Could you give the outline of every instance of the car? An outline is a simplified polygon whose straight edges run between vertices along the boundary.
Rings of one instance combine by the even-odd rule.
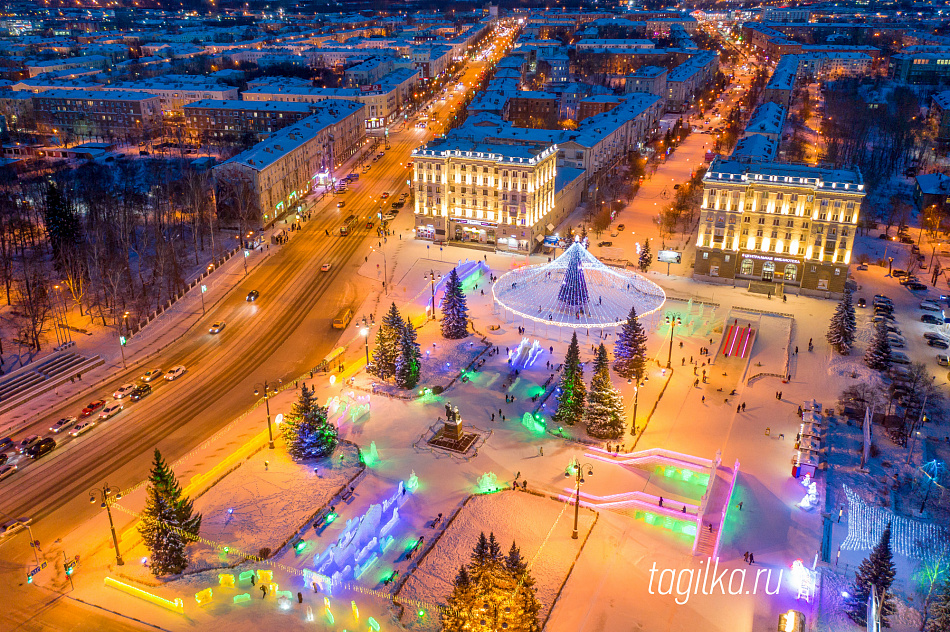
[[[887,302],[891,303],[893,301],[888,297],[884,295],[878,294],[873,297],[874,302],[881,301]]]
[[[164,379],[168,381],[175,380],[180,377],[186,372],[186,368],[182,365],[178,365],[173,367],[165,374]]]
[[[8,536],[25,529],[32,521],[32,519],[28,517],[21,517],[14,519],[10,519],[0,524],[0,538]]]
[[[132,393],[130,397],[131,401],[138,401],[148,395],[152,393],[152,389],[150,385],[146,384],[142,384],[137,386]]]
[[[599,248],[600,247],[611,247],[613,242],[609,241],[603,241],[598,243]]]
[[[76,437],[90,430],[95,426],[96,422],[91,420],[87,420],[79,423],[72,427],[69,434],[74,437]]]
[[[919,304],[920,309],[933,312],[941,312],[942,308],[935,301],[925,300]]]
[[[321,267],[321,272],[326,272],[330,271],[331,267],[331,263],[324,263]]]
[[[31,435],[21,440],[17,445],[17,452],[23,454],[31,447],[40,441],[42,439],[37,435]]]
[[[6,453],[0,453],[0,466],[5,465],[10,458],[10,455]]]
[[[943,340],[950,341],[948,338],[938,333],[932,332],[925,332],[922,337],[927,340],[935,339],[939,339]]]
[[[950,342],[940,339],[932,339],[927,341],[928,346],[936,348],[945,349],[950,348]]]
[[[55,434],[56,434],[76,423],[77,419],[76,417],[66,417],[59,420],[52,425],[49,430]]]
[[[920,318],[921,322],[928,324],[938,325],[943,324],[943,320],[936,317],[931,314],[923,314]]]
[[[617,227],[618,232],[619,231],[623,231],[625,229],[625,225],[624,224],[619,224]]]
[[[896,324],[891,322],[885,321],[885,328],[889,334],[890,333],[900,335],[902,335],[902,331],[900,329]]]
[[[103,408],[99,415],[99,420],[105,420],[110,418],[114,416],[124,409],[124,404],[120,402],[115,402]]]
[[[906,341],[903,337],[895,335],[888,335],[887,339],[890,346],[894,348],[902,348],[906,346]]]
[[[247,294],[246,299],[247,302],[254,302],[259,296],[259,291],[255,290],[252,290]]]
[[[382,216],[382,220],[387,222],[391,221],[395,219],[395,215],[391,214],[387,214]]]
[[[390,193],[388,192],[383,192],[381,195],[381,199],[387,199],[390,195]]]
[[[56,446],[56,442],[51,438],[45,438],[31,447],[26,454],[32,459],[38,459],[52,451]]]
[[[19,466],[12,464],[8,465],[4,465],[3,467],[0,467],[0,481],[10,476],[17,471],[18,467]]]
[[[340,200],[342,201],[337,202],[336,206],[338,207],[336,208],[343,208],[345,205],[345,201]]]
[[[905,244],[914,244],[914,240],[910,237],[905,235],[900,238],[900,241]]]
[[[135,384],[129,383],[121,386],[118,390],[113,393],[113,399],[121,399],[130,395],[135,388]]]
[[[938,365],[943,366],[950,366],[950,357],[946,354],[936,354],[936,358]]]
[[[902,285],[906,285],[913,282],[919,282],[919,280],[916,276],[912,275],[908,275],[899,279],[899,283]]]
[[[209,329],[209,333],[213,334],[217,334],[221,332],[225,328],[226,324],[224,321],[215,321]]]
[[[905,288],[906,287],[911,291],[927,291],[927,286],[917,281],[906,284]]]
[[[106,404],[105,400],[101,399],[89,403],[83,408],[80,414],[80,417],[86,417],[91,415],[101,408]]]
[[[13,440],[9,437],[5,437],[0,440],[0,450],[6,450],[4,449],[12,448],[14,444]]]
[[[896,320],[892,314],[883,312],[878,312],[872,317],[872,322],[877,323],[883,321],[892,322],[896,322]]]
[[[857,306],[861,308],[865,308],[867,305],[866,299],[862,298],[859,298],[857,302]]]
[[[148,371],[140,378],[142,381],[147,383],[152,381],[163,375],[163,371],[159,368],[155,368]]]
[[[907,275],[906,271],[902,269],[892,269],[891,274],[892,277],[896,278],[900,278]]]
[[[874,311],[877,315],[877,313],[893,314],[894,310],[893,306],[885,304],[874,305]]]
[[[367,221],[365,225],[366,230],[367,229],[371,229],[374,228],[375,224],[371,221]]]
[[[891,351],[891,359],[892,363],[909,365],[910,361],[909,357],[901,351]]]

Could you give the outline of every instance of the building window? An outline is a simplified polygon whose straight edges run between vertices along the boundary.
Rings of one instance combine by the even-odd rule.
[[[740,270],[740,274],[745,275],[749,275],[753,274],[753,261],[750,259],[743,259]]]

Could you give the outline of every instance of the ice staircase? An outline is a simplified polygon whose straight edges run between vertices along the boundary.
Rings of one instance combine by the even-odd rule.
[[[717,538],[717,528],[714,524],[714,531],[711,533],[705,523],[698,534],[694,555],[702,557],[712,557],[715,551]]]
[[[598,448],[591,448],[584,457],[621,465],[649,469],[656,465],[664,465],[706,473],[710,471],[712,464],[711,460],[684,454],[661,448],[654,448],[630,453],[618,454]]]
[[[35,363],[30,364],[13,372],[0,382],[0,414],[7,412],[45,392],[51,390],[65,381],[104,363],[100,356],[88,357],[71,352],[61,352]]]
[[[665,501],[663,507],[659,507],[659,496],[640,491],[625,492],[604,496],[597,496],[587,493],[582,490],[580,494],[580,504],[594,509],[609,509],[613,510],[630,509],[649,511],[673,518],[682,519],[688,517],[695,518],[699,509],[698,505],[676,501]],[[566,487],[564,493],[559,496],[559,500],[566,502],[573,501],[575,494],[574,488]],[[686,512],[682,511],[685,506]]]

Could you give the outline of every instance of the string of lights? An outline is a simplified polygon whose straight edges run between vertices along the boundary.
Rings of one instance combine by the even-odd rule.
[[[939,543],[950,537],[950,533],[934,524],[914,520],[896,515],[887,508],[870,506],[845,484],[844,489],[849,508],[848,535],[840,547],[844,550],[871,550],[878,542],[887,525],[891,524],[891,547],[895,553],[914,559],[920,559],[924,551],[937,550]]]
[[[518,317],[540,323],[575,328],[599,328],[620,326],[625,321],[632,307],[636,307],[637,315],[642,318],[659,310],[666,300],[665,293],[658,285],[635,273],[605,265],[590,253],[580,241],[576,241],[551,263],[523,267],[502,275],[492,287],[493,299],[498,306]]]

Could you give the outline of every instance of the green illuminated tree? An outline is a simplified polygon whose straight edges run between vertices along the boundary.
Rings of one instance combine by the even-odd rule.
[[[467,303],[457,271],[454,267],[448,276],[441,305],[443,316],[441,326],[443,338],[451,339],[458,339],[465,338],[468,334],[468,320]]]
[[[614,348],[614,369],[622,378],[641,380],[646,368],[646,355],[647,335],[638,320],[635,306],[632,306],[627,319],[617,337]]]
[[[399,351],[399,342],[403,327],[403,322],[398,310],[393,302],[390,309],[384,317],[377,332],[372,362],[369,368],[369,372],[379,378],[385,380],[393,376],[396,369],[396,361]]]
[[[403,326],[399,343],[399,355],[396,361],[395,374],[396,383],[403,388],[413,388],[419,382],[421,365],[421,353],[416,331],[408,317]]]
[[[613,385],[610,378],[608,357],[605,346],[601,344],[598,350],[590,391],[587,398],[587,431],[590,436],[602,439],[615,439],[622,436],[624,428],[624,409],[622,396]]]
[[[553,421],[558,424],[572,425],[583,418],[586,395],[586,387],[584,383],[583,368],[580,361],[576,331],[573,336],[566,355],[563,370],[559,387],[558,406],[553,416]]]
[[[147,491],[147,500],[138,529],[150,554],[150,569],[155,576],[181,573],[187,566],[187,559],[184,553],[185,546],[199,534],[202,516],[194,513],[193,501],[182,495],[182,490],[173,472],[156,448]]]
[[[313,459],[331,455],[338,443],[338,429],[327,418],[327,409],[318,405],[315,395],[315,387],[308,388],[304,383],[301,387],[300,396],[293,406],[283,425],[282,432],[290,455],[297,460]]]

